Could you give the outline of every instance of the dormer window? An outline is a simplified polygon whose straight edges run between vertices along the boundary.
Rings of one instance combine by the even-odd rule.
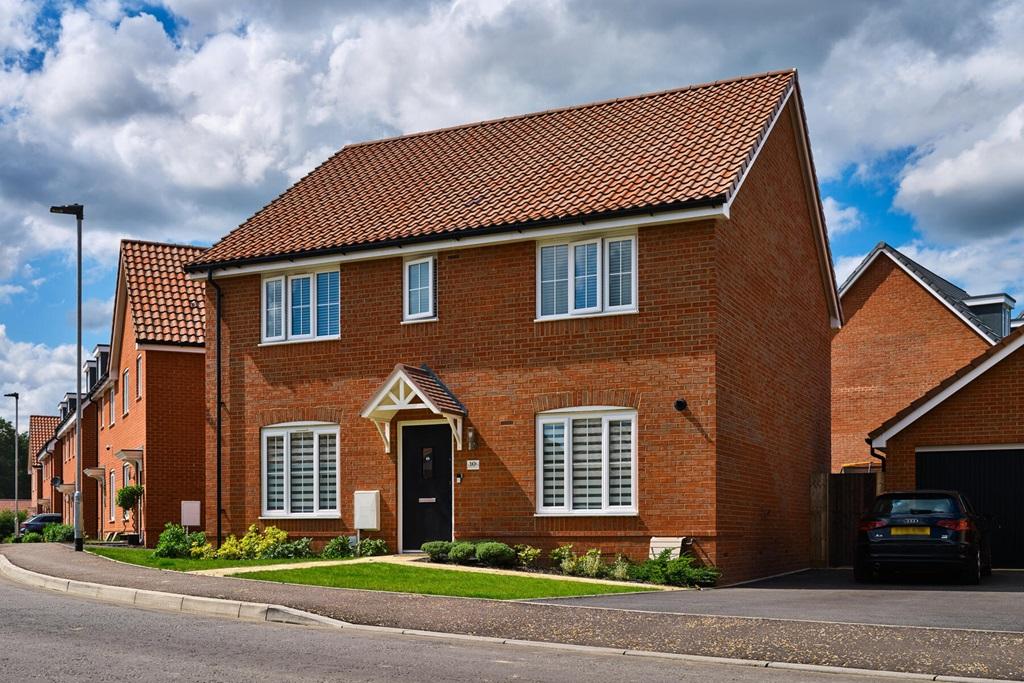
[[[319,272],[277,276],[265,278],[262,285],[262,343],[323,339],[337,339],[340,334],[340,273],[337,269]]]

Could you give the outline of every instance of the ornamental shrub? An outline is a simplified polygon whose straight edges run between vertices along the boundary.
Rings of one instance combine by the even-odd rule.
[[[27,532],[21,536],[20,543],[39,543],[44,541],[43,535],[37,532]]]
[[[495,542],[487,542],[476,545],[476,557],[479,562],[487,566],[496,567],[513,567],[517,562],[517,552],[505,543]]]
[[[216,556],[220,559],[272,559],[276,557],[277,547],[287,542],[287,532],[271,525],[261,531],[256,524],[252,524],[242,539],[238,539],[233,535],[229,536],[217,551]]]
[[[193,559],[203,559],[201,560],[213,559],[217,557],[217,553],[211,543],[207,542],[200,545],[192,545],[189,549],[189,557]]]
[[[268,559],[293,559],[314,557],[315,555],[311,548],[312,538],[304,537],[295,540],[282,542],[268,548],[260,557]]]
[[[630,578],[634,580],[657,584],[680,586],[713,586],[716,582],[721,573],[717,568],[695,565],[696,560],[693,556],[685,553],[675,559],[671,558],[671,550],[664,550],[657,557],[649,559],[638,565],[632,565],[630,569]]]
[[[586,554],[578,559],[575,564],[575,574],[591,578],[600,578],[606,576],[608,570],[602,559],[601,549],[593,548],[587,551]]]
[[[575,557],[572,544],[564,544],[550,551],[549,556],[551,567],[560,568],[565,561],[570,558],[574,559]]]
[[[75,536],[75,531],[73,526],[64,524],[49,524],[44,527],[43,531],[43,535],[45,542],[70,542],[74,540]]]
[[[535,567],[541,553],[541,549],[525,544],[518,544],[513,547],[517,556],[517,563],[524,568],[531,568]]]
[[[379,556],[388,554],[389,552],[386,542],[382,539],[366,538],[359,541],[356,547],[356,556],[360,557],[369,556]]]
[[[326,544],[321,554],[322,557],[329,559],[342,559],[352,557],[354,553],[351,538],[343,535],[333,539]]]
[[[476,552],[477,548],[475,544],[467,541],[460,541],[454,543],[450,549],[448,555],[450,561],[459,564],[471,564],[476,558]]]
[[[144,492],[144,486],[137,485],[129,485],[122,488],[116,493],[116,501],[118,506],[126,512],[134,510],[138,504]]]
[[[608,574],[610,578],[617,580],[624,581],[629,580],[630,576],[630,570],[631,564],[627,558],[620,554],[616,558],[614,562],[608,567]]]
[[[429,556],[430,561],[443,563],[449,561],[449,553],[454,543],[447,541],[430,541],[425,543],[421,546],[421,550]]]
[[[16,526],[14,512],[6,509],[4,510],[0,510],[0,538],[6,539],[10,535],[14,534]]]
[[[160,536],[154,552],[154,557],[173,558],[179,558],[192,557],[191,548],[200,547],[207,545],[204,533],[199,531],[186,534],[185,528],[172,522],[168,522]]]

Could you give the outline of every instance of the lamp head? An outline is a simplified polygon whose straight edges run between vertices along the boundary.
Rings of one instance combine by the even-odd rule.
[[[84,216],[84,206],[81,204],[70,204],[68,205],[59,205],[50,207],[50,212],[56,214],[74,215],[77,219],[81,220]]]
[[[13,392],[9,393],[3,395],[6,397],[15,398],[16,400],[19,399],[19,393],[17,392]]]

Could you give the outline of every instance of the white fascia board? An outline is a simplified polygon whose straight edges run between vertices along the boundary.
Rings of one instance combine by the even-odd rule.
[[[58,438],[62,436],[70,430],[75,424],[77,420],[77,415],[71,415],[69,420],[63,425],[57,433]],[[88,406],[91,405],[91,400],[87,399],[82,403],[82,409],[83,413]]]
[[[993,340],[985,333],[971,320],[965,316],[944,298],[936,293],[931,287],[906,266],[883,249],[878,249],[875,253],[859,265],[840,291],[840,296],[844,295],[849,289],[878,257],[883,254],[887,257],[916,282],[928,293],[953,313],[990,345],[994,345],[998,342]]]
[[[1003,292],[998,294],[986,295],[970,297],[963,299],[964,304],[970,306],[998,304],[1002,304],[1012,308],[1016,302],[1016,300]]]
[[[431,253],[442,251],[461,249],[590,233],[598,233],[625,228],[728,217],[723,205],[651,213],[646,216],[636,216],[588,221],[583,220],[545,228],[527,228],[494,234],[414,243],[406,245],[303,258],[293,258],[283,257],[277,261],[247,265],[224,267],[213,266],[214,278],[222,278],[299,268],[309,268],[325,265]],[[192,280],[202,280],[207,278],[207,271],[188,273],[188,278]]]
[[[928,401],[913,411],[870,442],[873,448],[886,448],[887,441],[936,407],[1017,350],[1024,344],[1024,334],[1021,334],[1001,349],[994,353],[988,358]]]
[[[171,344],[145,343],[136,345],[136,349],[140,351],[149,351],[172,352],[184,353],[205,354],[205,346],[190,346]]]
[[[1001,450],[1024,450],[1024,443],[996,443],[994,444],[977,444],[955,445],[933,446],[922,446],[914,448],[916,453],[941,452],[976,451]]]

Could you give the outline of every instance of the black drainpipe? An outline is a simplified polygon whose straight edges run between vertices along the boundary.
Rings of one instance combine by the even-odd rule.
[[[216,326],[216,343],[215,362],[216,384],[216,547],[220,548],[223,540],[222,525],[222,387],[222,347],[221,343],[222,317],[222,288],[214,281],[212,269],[207,272],[207,281],[216,290],[216,304],[215,308]]]
[[[872,444],[872,440],[868,438],[864,440],[869,446],[869,454],[870,456],[879,460],[881,464],[881,469],[884,473],[886,470],[886,463],[887,461],[886,456],[878,452]]]

